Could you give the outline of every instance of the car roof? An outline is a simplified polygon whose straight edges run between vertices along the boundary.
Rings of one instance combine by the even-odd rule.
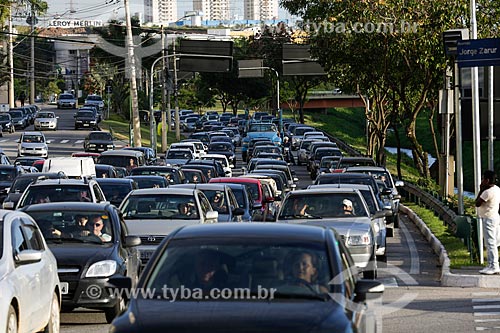
[[[378,166],[352,166],[346,168],[346,172],[353,171],[369,171],[386,172],[390,173],[389,172],[386,168]]]
[[[176,188],[172,187],[171,187],[166,188],[138,189],[130,192],[130,195],[161,195],[165,194],[186,195],[194,195],[196,191],[195,189]]]
[[[190,189],[209,190],[213,190],[224,191],[228,186],[228,184],[224,183],[201,183],[195,184],[192,183],[188,184],[181,184],[171,185],[170,188],[183,188]]]
[[[343,173],[337,173],[325,174],[319,175],[318,179],[321,178],[326,178],[324,179],[333,178],[350,178],[348,179],[357,178],[373,178],[371,175],[363,173],[350,173],[347,172]]]
[[[256,183],[260,184],[260,181],[257,179],[248,178],[238,177],[220,177],[218,178],[211,178],[209,182],[210,183],[228,183],[232,182],[243,183]]]
[[[64,179],[58,178],[60,179],[48,179],[40,180],[42,181],[36,183],[32,183],[31,186],[36,186],[55,185],[88,185],[88,183],[86,183],[81,179],[74,179],[70,178],[68,179]]]
[[[126,156],[133,157],[142,156],[143,154],[142,152],[134,150],[128,150],[122,149],[120,150],[111,150],[105,151],[101,153],[101,157],[104,156]]]
[[[256,222],[252,223],[219,223],[207,225],[200,224],[185,226],[178,230],[172,238],[177,239],[208,238],[226,238],[235,239],[235,234],[238,239],[252,239],[275,238],[280,240],[284,240],[288,239],[309,242],[324,242],[326,238],[327,229],[319,226],[303,225],[279,223],[263,223]]]
[[[347,187],[330,187],[326,186],[323,188],[305,189],[301,190],[297,190],[290,192],[289,191],[289,196],[302,195],[318,194],[339,193],[357,193],[358,189],[351,188]]]
[[[128,178],[97,178],[96,180],[99,184],[103,183],[104,184],[121,184],[119,183],[129,184],[133,182],[135,180]]]
[[[43,133],[34,131],[25,131],[27,132],[23,132],[22,135],[37,135],[44,136]]]

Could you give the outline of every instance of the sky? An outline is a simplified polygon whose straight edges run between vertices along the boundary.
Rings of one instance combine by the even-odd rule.
[[[112,17],[119,19],[124,17],[123,0],[88,0],[84,1],[80,0],[46,0],[49,6],[46,18],[47,20],[59,17],[89,20],[101,20],[105,22]],[[178,16],[182,17],[185,11],[192,11],[192,0],[177,0],[178,12]],[[231,5],[232,13],[243,18],[243,0],[231,0]],[[143,4],[143,0],[130,0],[130,9],[133,16],[137,12],[143,12],[144,8]],[[279,17],[283,19],[290,17],[281,7],[279,10]],[[77,12],[72,14],[69,11],[71,7]]]

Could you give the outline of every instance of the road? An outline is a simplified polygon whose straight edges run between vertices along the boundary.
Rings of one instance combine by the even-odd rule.
[[[500,291],[475,288],[447,288],[439,286],[439,276],[440,270],[437,259],[423,238],[411,222],[403,215],[400,229],[396,230],[394,238],[388,238],[387,263],[379,263],[379,278],[386,286],[382,304],[377,305],[377,313],[381,316],[379,332],[468,332],[488,330],[500,332]],[[47,139],[53,141],[49,146],[49,155],[54,156],[69,156],[72,152],[83,151],[83,140],[88,131],[83,130],[75,131],[73,125],[73,110],[59,110],[47,105],[44,109],[53,109],[60,118],[60,130],[46,133]],[[61,332],[85,333],[90,332],[107,332],[109,328],[102,313],[78,308],[75,312],[61,314]],[[15,159],[17,148],[16,141],[19,137],[19,132],[12,134],[5,133],[3,138],[0,138],[0,146],[10,158]],[[312,183],[304,166],[294,166],[294,170],[299,179],[298,188],[303,188]],[[241,158],[235,169],[235,176],[241,171]],[[116,142],[117,146],[122,146],[124,142]],[[33,130],[31,126],[25,130]]]

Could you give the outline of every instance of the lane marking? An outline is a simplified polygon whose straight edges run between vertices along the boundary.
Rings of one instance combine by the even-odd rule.
[[[475,311],[474,316],[495,316],[500,315],[500,312],[476,312]]]
[[[60,143],[63,144],[67,143],[70,141],[68,140],[61,140]]]
[[[83,143],[85,141],[83,140],[77,140],[76,139],[75,144]]]
[[[414,241],[409,231],[406,226],[402,223],[400,223],[399,226],[400,229],[403,233],[407,243],[410,254],[410,274],[419,274],[420,270],[420,266],[419,257],[418,251]]]
[[[494,322],[499,322],[500,320],[500,318],[496,318],[498,319],[475,319],[474,321],[478,323]]]
[[[500,292],[475,292],[471,294],[473,295],[472,296],[476,297],[477,296],[496,296],[500,295]]]
[[[500,302],[500,298],[493,298],[489,299],[485,298],[481,299],[483,298],[475,298],[477,299],[472,299],[473,304],[474,303],[487,302]]]
[[[473,309],[478,309],[476,310],[483,309],[498,309],[500,308],[500,304],[495,304],[497,305],[477,305],[473,306]]]
[[[476,331],[480,331],[493,330],[500,329],[500,326],[495,326],[493,327],[476,327]]]

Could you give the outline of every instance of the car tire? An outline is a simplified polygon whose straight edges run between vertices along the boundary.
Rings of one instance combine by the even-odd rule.
[[[394,228],[390,227],[392,228],[387,228],[386,231],[386,237],[394,237]]]
[[[76,130],[78,130],[78,127],[76,126],[73,128]]]
[[[115,305],[111,308],[109,308],[105,310],[105,314],[106,322],[109,324],[120,314],[126,309],[125,299],[124,298],[120,296]]]
[[[56,293],[54,293],[52,299],[50,310],[50,314],[49,321],[43,332],[46,333],[58,333],[60,330],[60,310],[59,301],[58,297]]]
[[[17,314],[13,306],[11,304],[9,307],[7,318],[6,332],[12,333],[16,333],[18,330],[18,321]]]

